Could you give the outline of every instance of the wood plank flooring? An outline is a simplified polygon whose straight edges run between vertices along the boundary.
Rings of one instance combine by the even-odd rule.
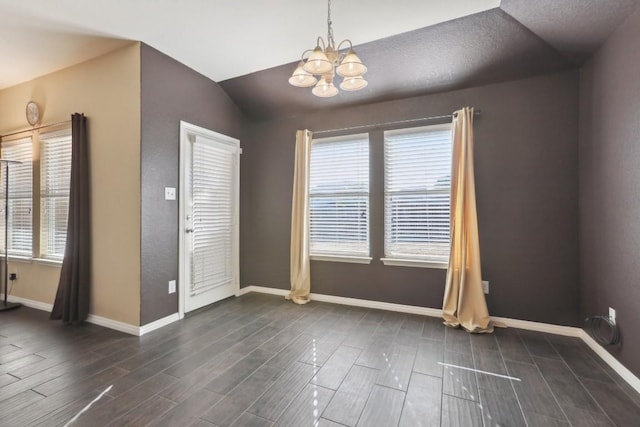
[[[273,295],[249,294],[205,308],[178,322],[138,338],[92,325],[66,326],[48,320],[48,313],[26,308],[0,314],[0,426],[9,426],[297,426],[403,426],[640,426],[640,396],[580,340],[513,329],[498,329],[494,335],[473,335],[444,327],[439,319],[315,302],[300,307]]]

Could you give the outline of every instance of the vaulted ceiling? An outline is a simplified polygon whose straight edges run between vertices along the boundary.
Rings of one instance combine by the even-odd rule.
[[[291,87],[287,81],[297,63],[295,62],[223,81],[221,85],[251,120],[263,120],[315,111],[330,107],[347,106],[421,95],[534,76],[578,67],[601,45],[615,29],[637,6],[638,0],[502,0],[500,7],[445,22],[362,44],[356,47],[358,54],[368,67],[366,78],[370,84],[359,92],[341,92],[333,98],[317,98],[310,93],[310,89]]]
[[[191,0],[180,2],[173,0],[57,0],[54,6],[50,0],[0,0],[0,88],[7,87],[103,54],[133,40],[141,40],[219,83],[250,120],[263,120],[315,111],[325,108],[353,105],[456,89],[526,77],[578,67],[592,54],[637,6],[640,0],[430,0],[364,1],[332,0],[335,40],[350,38],[369,70],[366,77],[370,85],[362,91],[346,93],[327,99],[315,98],[309,90],[290,86],[287,81],[302,51],[313,46],[316,36],[326,31],[326,1],[275,0],[270,2],[255,2],[239,7],[236,0]]]

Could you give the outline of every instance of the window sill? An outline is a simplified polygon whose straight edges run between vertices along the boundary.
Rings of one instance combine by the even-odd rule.
[[[347,263],[370,264],[373,258],[370,257],[349,256],[333,255],[311,255],[310,258],[313,261],[318,261],[341,262]]]
[[[61,267],[62,265],[62,260],[49,259],[45,258],[35,258],[32,260],[38,264],[56,267]]]
[[[448,269],[448,263],[442,263],[432,262],[420,260],[404,259],[392,258],[380,258],[384,265],[394,266],[411,267],[429,268],[442,269]]]
[[[33,259],[32,257],[26,256],[13,255],[9,255],[9,262],[29,263],[28,264],[32,263]],[[3,259],[4,262],[4,254],[0,255]]]

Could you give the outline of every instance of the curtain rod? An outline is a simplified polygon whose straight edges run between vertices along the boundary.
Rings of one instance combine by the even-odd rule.
[[[65,121],[64,121],[48,124],[22,130],[13,132],[8,134],[0,135],[0,140],[5,137],[11,136],[27,132],[33,131],[50,127],[52,127],[69,123],[71,123],[71,120],[67,120]]]
[[[358,126],[341,128],[322,130],[313,132],[314,135],[326,133],[330,133],[342,131],[347,131],[363,129],[375,128],[383,126],[387,126],[404,124],[408,124],[416,122],[429,121],[443,119],[452,119],[456,112],[446,115],[435,116],[413,119],[397,121],[378,123]],[[474,110],[474,116],[480,116],[481,110]]]

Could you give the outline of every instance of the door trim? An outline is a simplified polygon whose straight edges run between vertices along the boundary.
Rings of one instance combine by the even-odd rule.
[[[184,178],[187,146],[190,142],[189,137],[198,135],[207,138],[234,144],[237,149],[237,162],[235,170],[234,183],[234,209],[233,220],[234,224],[233,249],[233,287],[234,295],[238,296],[240,291],[239,284],[239,205],[240,159],[241,149],[239,140],[219,133],[184,121],[180,121],[180,149],[179,172],[179,265],[179,274],[177,287],[178,297],[178,313],[180,319],[184,318],[185,312],[185,301],[186,289],[188,282],[186,275],[187,269],[185,265],[185,253],[184,249],[185,239],[185,196],[186,192]]]

